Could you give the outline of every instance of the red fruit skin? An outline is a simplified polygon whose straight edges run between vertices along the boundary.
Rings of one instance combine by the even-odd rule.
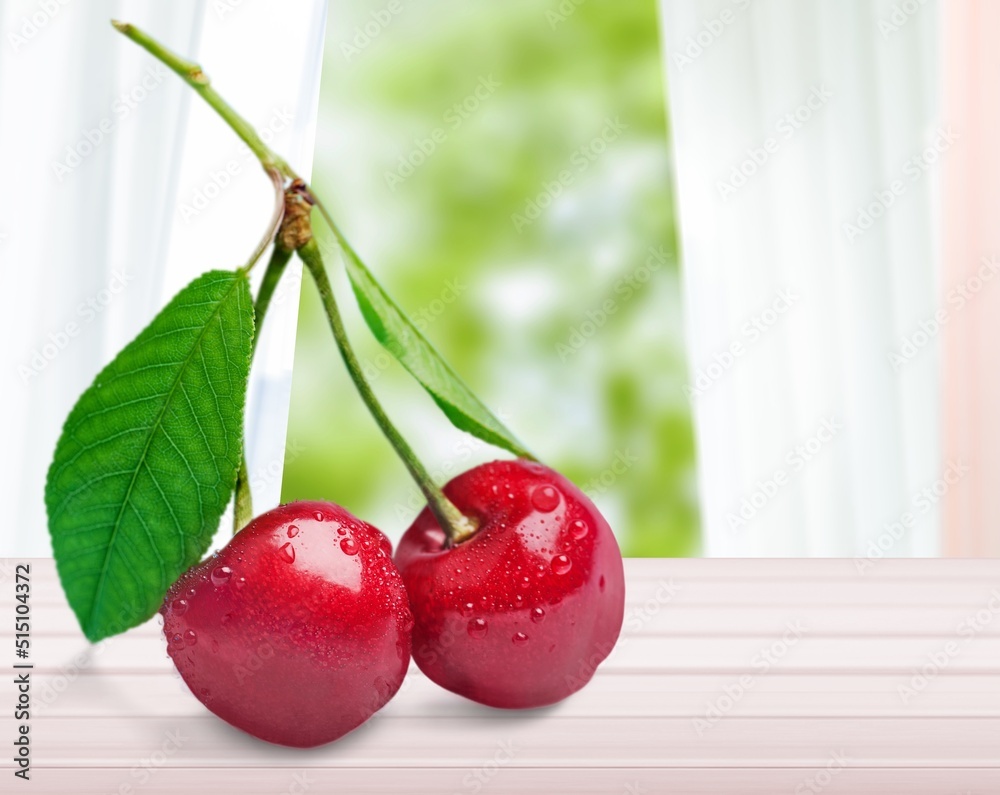
[[[624,614],[625,584],[622,557],[611,528],[583,492],[555,471],[541,465],[520,460],[489,462],[459,475],[443,488],[446,494],[463,513],[480,523],[473,538],[447,549],[444,534],[429,508],[424,509],[401,539],[395,558],[406,585],[415,622],[413,638],[414,659],[421,670],[440,686],[480,703],[499,708],[531,708],[555,703],[583,687],[610,652],[619,636]]]
[[[410,658],[412,621],[402,580],[391,558],[391,545],[381,532],[336,505],[325,502],[293,502],[255,518],[216,555],[187,571],[171,588],[161,609],[170,657],[193,694],[220,718],[260,739],[287,746],[308,747],[329,743],[354,729],[390,700],[402,683]]]

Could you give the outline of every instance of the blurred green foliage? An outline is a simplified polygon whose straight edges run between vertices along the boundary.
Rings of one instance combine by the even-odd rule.
[[[376,2],[331,9],[325,56],[314,181],[369,266],[469,384],[542,459],[588,490],[615,529],[627,556],[692,555],[698,546],[693,434],[689,406],[680,390],[685,378],[671,176],[655,4],[649,0],[622,3],[519,0],[490,4],[435,0],[417,4]],[[283,497],[334,499],[398,538],[421,504],[409,479],[357,399],[340,363],[311,285],[303,288]],[[389,411],[442,480],[499,454],[454,431],[426,396],[373,344],[354,307],[339,263],[329,263],[354,340]]]

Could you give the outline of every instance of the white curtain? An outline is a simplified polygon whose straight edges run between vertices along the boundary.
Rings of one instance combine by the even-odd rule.
[[[961,143],[961,130],[950,129],[940,110],[940,14],[936,0],[660,0],[661,28],[680,220],[690,386],[697,433],[704,554],[718,556],[925,556],[941,551],[941,503],[968,481],[965,463],[941,455],[941,335],[934,322],[940,308],[940,167]]]

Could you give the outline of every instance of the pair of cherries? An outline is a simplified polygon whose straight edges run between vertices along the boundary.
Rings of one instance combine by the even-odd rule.
[[[330,502],[294,502],[253,519],[222,551],[186,572],[170,589],[162,610],[169,654],[191,691],[216,715],[254,736],[281,745],[309,747],[331,742],[363,723],[398,692],[412,656],[423,673],[442,687],[480,703],[499,708],[533,708],[555,703],[584,686],[618,639],[624,612],[624,575],[621,554],[610,527],[586,495],[558,473],[533,461],[494,461],[463,473],[444,487],[445,494],[477,528],[472,536],[453,545],[431,511],[426,507],[406,532],[394,557],[388,539],[378,530]]]

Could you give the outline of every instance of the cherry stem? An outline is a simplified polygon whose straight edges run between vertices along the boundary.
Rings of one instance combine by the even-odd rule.
[[[252,343],[252,351],[255,352],[259,339],[259,333],[274,293],[282,275],[292,255],[292,251],[276,243],[263,277],[254,306],[255,322],[255,334]]]
[[[181,57],[132,24],[112,20],[112,25],[121,33],[146,50],[178,75],[212,107],[244,142],[255,155],[266,171],[274,170],[291,179],[297,177],[287,163],[267,146],[250,124],[237,113],[213,88],[208,77],[199,65]]]
[[[273,295],[293,252],[276,243],[264,274],[254,306],[255,330],[252,342],[251,357],[252,362],[260,336],[261,328]],[[252,497],[249,481],[245,449],[242,454],[236,482],[233,525],[234,534],[247,525],[253,517]],[[285,198],[282,192],[282,203]]]
[[[348,340],[319,249],[310,234],[309,241],[296,249],[316,283],[337,344],[350,374],[364,402],[428,501],[429,506],[452,544],[458,544],[472,536],[477,530],[476,522],[464,515],[444,494],[388,418],[364,377],[360,365]],[[293,180],[302,180],[287,162],[271,150],[248,122],[239,115],[215,90],[200,66],[181,57],[132,24],[112,20],[112,25],[125,36],[143,48],[177,74],[214,109],[255,155],[281,194],[281,177]],[[317,205],[345,255],[360,263],[358,256],[321,202],[306,185],[306,194]],[[249,270],[265,250],[281,221],[276,207],[276,221],[243,270]],[[244,457],[237,481],[246,482],[246,466]],[[245,486],[245,506],[251,513],[249,491]],[[237,493],[237,512],[241,496]],[[284,199],[279,197],[284,211]],[[259,316],[257,320],[258,326],[263,318]]]
[[[276,245],[262,283],[255,306],[255,332],[252,340],[251,357],[252,363],[264,317],[272,294],[292,253]],[[251,270],[277,235],[285,218],[285,203],[284,178],[276,168],[267,168],[267,172],[272,181],[276,197],[275,205],[269,225],[250,258],[240,271],[245,274]],[[233,523],[234,534],[247,525],[253,517],[252,497],[249,482],[245,447],[241,452],[240,463],[236,477]],[[279,259],[284,250],[284,261]]]
[[[435,483],[416,455],[388,417],[364,375],[362,368],[350,343],[325,268],[319,247],[314,239],[310,240],[298,249],[298,254],[314,279],[335,340],[348,371],[365,405],[428,501],[428,505],[452,544],[458,544],[472,536],[477,530],[475,523],[455,506]]]

